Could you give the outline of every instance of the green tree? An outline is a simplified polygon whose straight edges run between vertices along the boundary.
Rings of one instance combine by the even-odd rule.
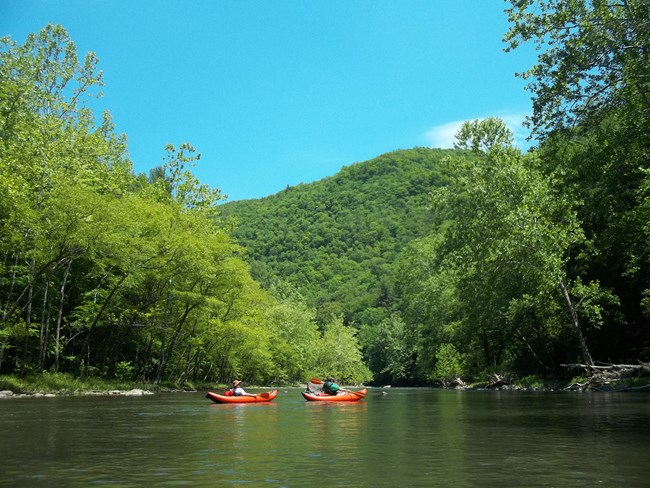
[[[457,351],[453,344],[445,343],[441,343],[436,352],[436,367],[432,374],[433,378],[442,380],[444,386],[448,386],[449,384],[462,376],[466,369],[463,364],[464,360],[463,356]]]
[[[413,349],[413,342],[408,336],[408,329],[402,318],[396,313],[383,320],[376,325],[364,325],[360,332],[360,341],[362,342],[367,366],[373,373],[373,380],[377,383],[398,385],[412,383],[415,369],[414,365],[416,356]]]
[[[337,317],[325,326],[319,346],[317,355],[319,367],[319,372],[321,377],[332,376],[345,383],[352,384],[362,383],[371,379],[372,375],[363,362],[359,344],[356,336],[358,330],[344,325],[342,318]]]
[[[453,287],[455,313],[441,312],[436,316],[454,318],[455,340],[473,353],[473,360],[484,367],[494,367],[510,363],[520,352],[518,337],[528,340],[535,330],[529,316],[508,314],[511,306],[526,297],[533,297],[527,303],[543,316],[549,309],[561,314],[559,321],[571,330],[582,360],[591,365],[592,360],[583,330],[586,325],[599,326],[601,300],[607,297],[595,281],[584,285],[579,275],[569,273],[572,253],[586,243],[572,208],[556,195],[543,175],[535,170],[534,155],[523,155],[516,149],[506,146],[494,146],[477,158],[454,158],[449,165],[449,184],[434,191],[432,203],[444,225],[444,239],[438,250],[439,259],[434,270],[443,274]],[[548,328],[545,332],[548,338],[554,336]],[[480,351],[480,361],[475,354]]]
[[[316,374],[318,368],[317,353],[322,338],[315,320],[315,311],[308,307],[303,297],[290,285],[276,283],[271,289],[278,302],[268,309],[266,321],[273,337],[270,348],[277,372],[275,378],[275,382],[302,382]]]
[[[29,35],[24,45],[18,46],[8,38],[0,39],[0,179],[3,184],[3,217],[0,223],[4,259],[2,273],[9,280],[3,290],[2,319],[5,339],[0,344],[0,366],[7,347],[11,348],[10,331],[16,332],[18,323],[24,324],[24,343],[22,357],[19,361],[23,370],[28,366],[32,339],[39,336],[39,364],[43,366],[48,330],[46,321],[61,316],[63,303],[53,290],[64,290],[73,260],[80,254],[64,219],[77,218],[62,209],[66,195],[79,189],[83,199],[87,197],[87,189],[111,195],[125,194],[132,180],[131,166],[126,156],[123,138],[114,136],[109,113],[105,113],[102,124],[96,128],[93,115],[85,105],[93,95],[92,88],[101,85],[101,73],[96,70],[97,59],[93,53],[87,54],[83,62],[79,61],[74,44],[62,27],[48,25],[40,33]]]
[[[540,146],[540,167],[549,176],[557,191],[574,202],[585,234],[592,244],[593,252],[589,260],[583,264],[585,275],[613,291],[620,300],[620,306],[608,308],[604,331],[598,337],[602,352],[613,360],[628,361],[647,356],[650,342],[648,316],[641,304],[650,285],[647,270],[650,265],[643,202],[647,194],[647,170],[650,165],[650,95],[648,81],[650,74],[650,4],[644,0],[615,1],[611,0],[550,0],[539,2],[515,0],[507,11],[513,25],[505,37],[510,50],[525,42],[534,43],[540,52],[537,63],[521,76],[531,80],[527,88],[533,93],[533,115],[530,121],[535,132],[545,143]]]
[[[463,303],[456,291],[456,271],[453,267],[444,265],[445,251],[444,247],[447,224],[434,231],[428,236],[412,241],[399,256],[395,267],[401,271],[396,278],[396,293],[400,297],[399,307],[403,314],[416,357],[415,379],[421,382],[428,380],[437,364],[436,352],[440,344],[456,340],[459,346],[469,351],[469,340],[461,337]]]
[[[454,147],[460,149],[467,149],[476,152],[487,152],[492,149],[511,146],[514,140],[512,133],[501,119],[491,117],[481,120],[476,120],[464,123],[456,134]]]
[[[527,88],[534,94],[532,124],[536,133],[541,136],[553,130],[568,127],[594,119],[601,112],[621,108],[647,127],[650,90],[647,80],[650,75],[650,4],[645,0],[627,0],[622,2],[611,0],[511,0],[511,7],[506,9],[512,26],[504,37],[509,50],[517,48],[521,43],[533,42],[540,53],[537,64],[520,76],[531,81]]]
[[[90,110],[85,107],[92,88],[101,84],[96,58],[91,52],[81,64],[74,45],[62,27],[49,25],[20,47],[5,37],[0,52],[0,183],[3,190],[0,211],[0,369],[7,372],[52,369],[86,375],[130,375],[144,380],[185,382],[188,378],[225,379],[237,373],[259,381],[268,380],[277,369],[269,347],[273,331],[266,324],[267,310],[276,303],[251,278],[247,264],[241,259],[242,249],[229,239],[229,224],[219,218],[216,205],[222,197],[220,191],[201,184],[189,169],[200,159],[192,145],[167,146],[164,165],[149,179],[133,176],[124,138],[115,136],[108,112],[98,127]],[[290,360],[285,369],[296,369]]]

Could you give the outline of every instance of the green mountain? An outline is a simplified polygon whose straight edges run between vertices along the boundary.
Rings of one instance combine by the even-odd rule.
[[[374,159],[345,167],[335,175],[313,183],[290,187],[274,195],[260,199],[231,202],[220,206],[224,217],[233,218],[237,224],[234,236],[247,250],[254,278],[267,285],[276,280],[289,282],[299,289],[310,305],[317,309],[319,319],[324,320],[340,315],[350,324],[375,323],[385,317],[392,303],[390,277],[395,256],[411,240],[425,235],[430,231],[427,207],[429,190],[437,183],[439,162],[454,151],[428,148],[416,148],[388,153]]]

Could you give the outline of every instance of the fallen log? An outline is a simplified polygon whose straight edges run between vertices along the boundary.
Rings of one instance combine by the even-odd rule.
[[[650,376],[650,363],[639,362],[638,364],[564,364],[560,365],[567,368],[571,371],[580,370],[585,374],[587,381],[583,383],[575,383],[569,386],[568,389],[578,389],[582,391],[587,389],[600,390],[609,385],[626,378],[638,378],[646,376]]]
[[[650,363],[639,362],[638,364],[562,364],[561,367],[566,367],[570,370],[580,369],[591,374],[600,374],[615,373],[621,377],[634,376],[643,376],[650,375]]]
[[[451,380],[442,380],[443,386],[445,388],[453,388],[462,389],[467,388],[467,386],[463,380],[459,377],[456,378]]]
[[[489,377],[488,384],[484,387],[487,389],[500,389],[506,386],[511,385],[512,380],[509,374],[505,374],[501,375],[501,374],[494,373]]]

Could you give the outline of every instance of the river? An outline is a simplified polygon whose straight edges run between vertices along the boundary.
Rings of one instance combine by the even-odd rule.
[[[355,487],[650,487],[650,396],[646,393],[616,393],[451,391],[428,389],[370,389],[365,399],[355,403],[307,403],[296,388],[283,388],[271,404],[220,405],[208,401],[202,393],[175,393],[133,397],[116,396],[94,397],[18,398],[0,400],[0,486],[100,486],[104,487],[241,486],[296,487],[326,486]]]

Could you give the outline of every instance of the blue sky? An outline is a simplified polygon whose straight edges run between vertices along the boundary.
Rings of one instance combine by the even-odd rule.
[[[497,115],[511,125],[522,145],[524,134],[518,127],[531,109],[530,96],[514,73],[529,68],[536,58],[533,49],[504,54],[501,38],[508,28],[504,2],[497,0],[330,0],[326,1],[218,0],[169,1],[107,0],[0,0],[0,36],[9,35],[19,43],[48,23],[64,25],[82,55],[91,50],[98,55],[105,82],[99,108],[111,111],[117,132],[126,134],[135,171],[145,173],[162,162],[166,144],[192,143],[203,156],[193,171],[200,180],[228,195],[228,201],[268,196],[295,184],[312,182],[337,173],[343,167],[394,150],[419,146],[450,147],[460,122]]]

